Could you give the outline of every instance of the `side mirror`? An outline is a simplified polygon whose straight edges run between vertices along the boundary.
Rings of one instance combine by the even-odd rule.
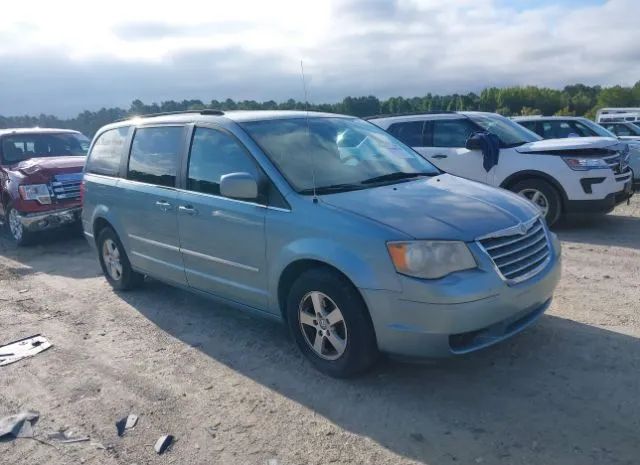
[[[465,148],[469,150],[481,150],[482,148],[480,141],[480,137],[476,134],[472,134],[467,140],[466,143]]]
[[[237,172],[223,175],[220,180],[220,192],[222,196],[239,199],[256,199],[258,196],[258,183],[254,176],[245,172]]]

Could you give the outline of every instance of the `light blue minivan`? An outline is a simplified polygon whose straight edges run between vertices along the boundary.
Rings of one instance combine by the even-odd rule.
[[[361,373],[373,365],[380,353],[414,357],[438,357],[475,351],[514,335],[536,320],[549,306],[560,275],[560,244],[531,203],[509,192],[446,174],[380,128],[357,118],[332,114],[276,111],[225,112],[207,110],[136,118],[102,127],[92,142],[84,174],[82,218],[86,237],[96,249],[105,277],[117,291],[137,287],[146,275],[285,322],[302,353],[321,371],[337,378]]]

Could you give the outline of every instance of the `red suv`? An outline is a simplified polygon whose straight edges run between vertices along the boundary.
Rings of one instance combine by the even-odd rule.
[[[1,215],[8,228],[9,234],[18,245],[23,245],[29,242],[35,232],[79,222],[81,207],[80,191],[85,157],[91,141],[78,131],[55,129],[31,128],[33,129],[12,129],[0,130],[0,176],[2,200],[1,205]]]

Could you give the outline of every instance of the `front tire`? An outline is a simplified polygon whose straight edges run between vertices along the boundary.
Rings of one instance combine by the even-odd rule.
[[[100,231],[97,241],[97,245],[100,264],[106,279],[113,288],[120,291],[125,291],[133,289],[141,285],[144,279],[143,275],[134,271],[129,261],[124,248],[115,231],[111,227],[106,227]]]
[[[557,222],[561,215],[562,211],[562,204],[560,194],[551,184],[546,181],[538,179],[527,179],[519,182],[512,186],[510,190],[532,202],[540,211],[544,217],[549,227]]]
[[[379,356],[373,326],[366,306],[361,296],[354,286],[343,276],[328,268],[315,268],[302,273],[292,286],[287,299],[287,322],[293,338],[301,351],[318,370],[330,376],[338,378],[346,378],[365,372],[373,366]]]
[[[8,234],[17,246],[25,246],[31,244],[33,240],[33,234],[25,229],[21,221],[19,212],[14,208],[12,204],[8,204],[6,211],[5,221],[7,228]]]

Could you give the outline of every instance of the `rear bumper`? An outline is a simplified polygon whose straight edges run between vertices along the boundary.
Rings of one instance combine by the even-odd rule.
[[[21,223],[26,231],[33,232],[54,229],[63,226],[75,223],[80,221],[81,207],[74,207],[65,209],[34,213],[21,213],[20,216]]]

